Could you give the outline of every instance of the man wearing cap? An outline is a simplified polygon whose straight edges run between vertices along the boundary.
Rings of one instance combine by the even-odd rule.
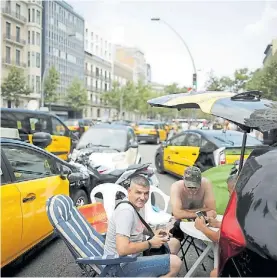
[[[215,218],[216,214],[215,209],[216,209],[216,205],[212,187],[212,185],[207,178],[202,177],[200,169],[197,167],[192,166],[185,169],[183,180],[177,181],[172,184],[170,193],[172,209],[173,214],[176,219],[193,219],[197,217],[196,212],[199,211],[203,211],[204,215]]]

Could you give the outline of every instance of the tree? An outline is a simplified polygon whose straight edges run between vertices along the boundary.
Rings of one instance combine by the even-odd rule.
[[[208,81],[207,81],[205,85],[207,90],[210,91],[223,91],[225,89],[225,85],[223,83],[222,85],[222,80],[216,76],[215,76],[214,72],[210,72]]]
[[[82,111],[87,105],[87,92],[82,83],[79,79],[75,78],[72,82],[68,89],[66,99],[66,103],[75,111]]]
[[[232,87],[232,91],[234,92],[238,92],[241,90],[245,90],[247,82],[250,80],[253,74],[254,73],[250,71],[246,68],[242,68],[235,71],[234,76]]]
[[[259,90],[263,92],[263,97],[273,100],[277,100],[277,62],[275,59],[271,59],[265,67],[257,70],[254,73],[251,79],[247,82],[246,87],[247,90]]]
[[[49,104],[54,103],[58,100],[57,89],[58,86],[60,81],[60,77],[58,72],[53,65],[49,70],[48,73],[47,77],[45,78],[44,85],[44,101]]]
[[[188,88],[186,87],[180,88],[178,84],[179,83],[172,83],[172,84],[165,86],[164,93],[165,95],[170,94],[182,93],[186,93],[188,92]]]
[[[17,108],[19,105],[19,99],[23,96],[29,95],[31,92],[30,88],[26,85],[26,81],[24,75],[23,76],[23,71],[15,67],[12,67],[8,75],[4,80],[1,86],[2,94],[3,98],[4,98],[9,101],[8,102],[8,108],[11,108],[11,101],[15,101],[15,104]]]

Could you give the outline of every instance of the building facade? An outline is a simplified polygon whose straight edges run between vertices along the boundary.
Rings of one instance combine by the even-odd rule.
[[[99,118],[111,118],[111,108],[103,101],[102,97],[103,93],[109,91],[111,87],[111,76],[112,66],[111,62],[104,60],[99,57],[92,54],[88,52],[85,52],[85,86],[87,90],[88,96],[88,106],[85,112],[85,117],[91,118],[95,120]]]
[[[145,57],[143,52],[137,48],[121,46],[122,45],[116,45],[115,48],[115,59],[119,61],[124,64],[128,64],[128,66],[131,66],[133,70],[133,80],[136,84],[139,81],[144,82],[142,83],[147,84],[147,65]]]
[[[150,84],[152,80],[152,78],[151,65],[149,64],[147,64],[147,75],[146,73],[147,79],[147,83]]]
[[[23,96],[17,104],[11,102],[1,98],[2,106],[5,107],[13,107],[28,108],[28,104],[30,100],[36,100],[38,103],[41,95],[41,56],[42,34],[42,1],[2,1],[1,19],[2,29],[2,60],[1,83],[8,76],[11,66],[14,66],[22,71],[31,90],[31,94],[27,96]]]
[[[46,77],[50,68],[54,66],[59,73],[60,77],[60,83],[57,89],[58,97],[57,105],[51,105],[54,112],[58,115],[64,118],[72,117],[73,113],[70,108],[66,106],[65,101],[67,93],[67,90],[74,78],[78,78],[83,84],[84,80],[84,61],[85,57],[84,48],[84,18],[74,11],[73,7],[68,4],[64,1],[43,1],[43,19],[42,54],[42,69],[41,74],[43,82]]]
[[[94,28],[85,23],[85,84],[88,94],[88,106],[85,112],[85,116],[93,119],[104,118],[108,119],[112,117],[112,108],[105,103],[102,98],[102,94],[110,90],[112,85],[113,57],[113,52],[112,45],[109,39],[103,35],[101,31],[94,27]]]
[[[277,59],[277,38],[275,39],[273,39],[271,44],[268,44],[264,52],[265,56],[263,62],[263,63],[265,66],[272,57],[273,57]]]

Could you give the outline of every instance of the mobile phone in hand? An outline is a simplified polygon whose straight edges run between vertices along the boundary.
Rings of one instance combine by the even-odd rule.
[[[206,219],[204,213],[201,211],[197,211],[196,213],[197,217],[201,218],[202,216],[205,220],[206,225],[209,225],[209,223]]]

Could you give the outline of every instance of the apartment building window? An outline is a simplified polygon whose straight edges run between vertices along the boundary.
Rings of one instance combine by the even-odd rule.
[[[96,76],[99,77],[99,69],[100,68],[96,67]]]
[[[11,37],[11,24],[8,22],[6,22],[6,35],[9,40]]]
[[[36,16],[37,24],[41,25],[40,24],[41,20],[41,16],[40,11],[37,10],[36,12]]]
[[[19,42],[20,42],[20,27],[16,26],[16,41]]]
[[[16,65],[20,65],[20,50],[17,50],[16,48]]]
[[[93,65],[91,65],[91,73],[93,73]]]
[[[11,63],[11,48],[7,46],[6,47],[6,63]]]
[[[95,85],[96,89],[98,89],[98,82],[97,79]]]
[[[38,32],[36,32],[36,43],[38,47],[39,45],[40,47],[41,43],[40,40],[41,42],[40,33]]]
[[[36,91],[37,93],[40,92],[40,76],[36,76]]]
[[[32,9],[32,22],[35,23],[35,9]]]
[[[105,69],[104,75],[106,79],[107,77],[107,71]]]
[[[11,2],[12,1],[8,0],[6,2],[6,8],[9,12],[11,9]]]
[[[31,44],[31,31],[28,31],[28,44]]]
[[[28,53],[28,67],[32,66],[31,65],[31,56],[29,51]]]
[[[107,91],[107,83],[105,83],[105,85],[104,90]]]
[[[103,75],[102,69],[100,69],[100,77],[104,76]]]
[[[35,31],[32,31],[32,45],[35,45]]]
[[[31,65],[32,67],[35,66],[35,54],[33,51],[32,54]]]
[[[36,53],[36,67],[39,68],[40,68],[40,53]]]
[[[89,69],[88,68],[88,63],[85,63],[85,70]]]
[[[16,17],[19,18],[20,18],[20,5],[18,4],[16,4]]]
[[[28,9],[28,22],[31,22],[31,9]]]

